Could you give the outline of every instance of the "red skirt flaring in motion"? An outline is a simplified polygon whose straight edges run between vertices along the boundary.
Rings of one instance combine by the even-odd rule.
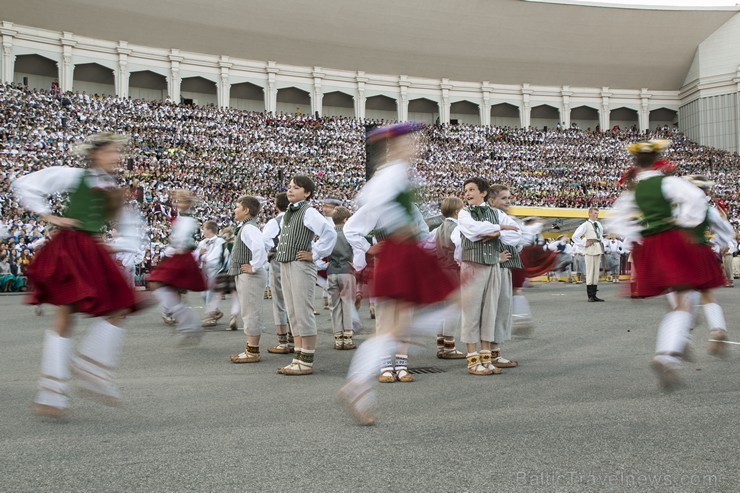
[[[523,248],[519,255],[524,268],[522,269],[512,269],[512,283],[514,289],[523,287],[525,279],[541,276],[552,270],[554,268],[557,258],[557,253],[543,249],[541,245],[528,245]]]
[[[156,282],[181,289],[192,291],[203,291],[207,289],[206,281],[201,270],[198,266],[191,252],[185,252],[176,254],[170,257],[165,257],[162,261],[152,272],[147,280],[150,282]]]
[[[643,238],[641,243],[635,244],[632,254],[635,277],[632,292],[633,297],[649,297],[658,296],[674,290],[704,290],[719,287],[724,284],[724,277],[718,261],[710,248],[706,245],[695,243],[689,232],[678,230],[672,230]]]
[[[459,280],[449,275],[440,264],[435,254],[426,251],[414,240],[399,240],[392,237],[383,241],[379,246],[379,251],[375,259],[375,269],[372,288],[372,296],[380,298],[387,298],[425,305],[439,302],[444,300],[459,287]]]
[[[28,277],[32,284],[33,290],[27,302],[33,304],[72,305],[75,311],[95,316],[109,315],[122,310],[136,311],[141,305],[109,251],[96,237],[84,232],[73,230],[60,230],[39,251],[28,268]]]

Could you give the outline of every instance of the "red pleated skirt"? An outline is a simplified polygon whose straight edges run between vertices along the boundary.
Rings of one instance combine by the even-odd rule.
[[[641,244],[635,244],[632,252],[635,275],[632,293],[633,297],[648,297],[659,296],[674,290],[704,290],[719,287],[724,284],[724,277],[717,258],[708,246],[695,243],[688,232],[680,230],[672,230],[644,238]]]
[[[29,266],[28,273],[33,289],[27,301],[32,304],[72,305],[75,311],[96,316],[108,315],[125,309],[134,311],[141,307],[141,300],[137,300],[134,291],[129,285],[120,268],[104,245],[93,236],[84,232],[72,230],[60,230],[36,254]]]
[[[179,253],[169,257],[165,257],[159,265],[152,271],[147,280],[190,291],[203,291],[207,289],[206,281],[201,270],[190,252],[185,253]]]
[[[527,277],[537,277],[543,275],[552,270],[555,265],[557,258],[557,252],[550,251],[543,249],[541,245],[529,245],[524,247],[520,253],[520,258],[524,267],[520,276]],[[514,275],[514,270],[511,274]]]
[[[459,285],[459,280],[450,275],[440,264],[435,254],[426,251],[414,241],[400,241],[390,238],[381,243],[375,262],[375,269],[371,293],[375,297],[407,301],[416,304],[431,304],[439,302],[447,298]]]

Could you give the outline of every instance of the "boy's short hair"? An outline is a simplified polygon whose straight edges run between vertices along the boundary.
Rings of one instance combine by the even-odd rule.
[[[314,194],[315,190],[315,184],[312,179],[308,175],[298,175],[293,176],[292,180],[297,187],[303,188],[305,192],[309,194],[307,198],[312,198]]]
[[[218,226],[216,222],[212,220],[208,220],[203,223],[203,229],[209,230],[215,234],[219,233],[218,232]]]
[[[599,208],[597,207],[592,207],[594,206],[590,207],[589,207],[588,211],[589,213],[593,211],[599,212]]]
[[[243,209],[247,211],[251,217],[256,217],[260,210],[261,205],[258,199],[252,196],[241,196],[236,202],[241,205]]]
[[[334,210],[332,214],[332,218],[335,225],[341,224],[348,219],[352,215],[350,211],[346,208],[342,206],[337,206]]]
[[[475,178],[470,178],[465,181],[463,185],[463,189],[467,184],[471,183],[475,184],[478,189],[480,193],[486,193],[485,200],[486,200],[490,197],[489,189],[490,191],[490,186],[488,181],[480,177],[473,177]]]
[[[490,188],[490,192],[488,198],[493,199],[495,199],[502,191],[506,191],[510,190],[508,186],[503,184],[493,184]]]
[[[289,205],[289,201],[287,197],[287,193],[283,192],[279,192],[275,197],[275,203],[278,210],[282,212],[286,211]]]
[[[445,198],[441,203],[440,207],[442,215],[446,218],[452,217],[464,207],[464,202],[460,198],[451,196]]]

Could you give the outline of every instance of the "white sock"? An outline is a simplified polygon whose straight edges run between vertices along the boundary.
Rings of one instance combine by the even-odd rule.
[[[47,330],[44,335],[41,366],[41,376],[38,382],[39,390],[34,399],[35,403],[63,409],[67,408],[70,400],[67,396],[68,383],[70,376],[70,355],[73,343],[72,339],[59,336],[55,331]]]
[[[722,307],[716,303],[711,303],[703,305],[704,315],[710,330],[719,330],[726,331],[727,329]]]
[[[240,316],[240,305],[238,297],[235,292],[232,292],[231,295],[231,308],[230,315]]]
[[[220,300],[220,294],[214,291],[210,290],[206,292],[206,312],[211,313],[221,311],[219,310]]]
[[[347,379],[356,382],[368,382],[374,380],[380,370],[384,356],[395,353],[395,349],[398,341],[390,334],[384,334],[369,339],[359,346],[354,355],[350,364]]]
[[[663,318],[659,327],[656,342],[656,353],[667,355],[679,355],[683,353],[684,348],[688,341],[688,335],[691,322],[691,316],[688,312],[680,311],[673,311],[666,314]]]
[[[79,355],[87,357],[101,363],[104,367],[111,368],[117,367],[123,338],[125,334],[125,330],[110,323],[103,319],[97,319],[91,325],[79,345],[77,352]]]
[[[161,309],[164,313],[172,313],[176,305],[180,304],[180,297],[178,293],[172,288],[168,286],[164,286],[155,290],[154,289],[154,294],[157,299],[160,303]]]
[[[355,308],[353,304],[351,305],[352,325],[352,330],[354,333],[358,333],[361,329],[361,324],[360,317],[358,312]]]
[[[120,399],[120,392],[111,382],[111,370],[117,368],[125,330],[99,318],[90,327],[79,345],[73,365],[78,376],[78,384],[82,387],[100,394],[104,394]]]
[[[514,316],[521,317],[530,317],[531,315],[530,305],[524,295],[513,295],[513,303],[512,312]]]
[[[675,292],[669,292],[665,294],[666,301],[667,301],[671,310],[675,310],[677,307],[677,297]]]
[[[200,333],[202,330],[199,322],[192,309],[182,304],[176,304],[172,310],[172,315],[176,322],[176,327],[179,334],[187,334]]]

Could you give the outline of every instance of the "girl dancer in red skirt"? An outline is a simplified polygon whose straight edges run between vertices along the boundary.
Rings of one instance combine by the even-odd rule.
[[[654,297],[675,291],[676,307],[665,315],[658,330],[656,353],[651,365],[658,376],[660,385],[664,390],[672,390],[682,384],[678,374],[682,355],[688,340],[692,318],[689,291],[696,290],[703,293],[723,284],[723,275],[710,249],[697,240],[696,233],[707,221],[708,209],[704,192],[681,178],[665,175],[663,171],[654,167],[662,151],[670,145],[670,140],[658,140],[633,144],[627,149],[635,156],[637,173],[631,190],[625,191],[616,202],[609,229],[628,238],[638,238],[632,250],[635,273],[634,297]]]
[[[188,190],[175,190],[172,195],[179,214],[172,226],[169,245],[165,252],[165,258],[151,274],[148,279],[150,286],[161,305],[163,312],[172,314],[179,336],[178,347],[198,345],[203,333],[200,322],[191,309],[182,302],[181,292],[192,291],[204,291],[207,287],[203,274],[196,262],[193,251],[196,247],[195,235],[198,231],[198,221],[187,214],[194,203],[194,197]]]
[[[46,303],[58,306],[53,326],[44,336],[39,390],[34,400],[33,410],[38,414],[57,417],[65,416],[69,406],[68,385],[71,370],[75,375],[81,391],[110,405],[120,404],[120,391],[111,381],[111,370],[117,366],[124,331],[121,327],[123,316],[137,307],[134,293],[101,238],[107,223],[114,217],[122,204],[123,195],[112,174],[121,161],[121,149],[125,139],[118,135],[105,133],[92,136],[78,150],[88,164],[88,168],[52,167],[21,177],[13,183],[12,188],[19,202],[58,230],[38,253],[29,267],[28,276],[34,287],[29,303],[38,304]],[[71,361],[73,313],[83,313],[99,318],[94,321],[78,346],[76,357]],[[69,193],[68,205],[62,215],[54,215],[47,198],[57,193]]]
[[[443,301],[456,290],[458,282],[446,273],[433,253],[428,252],[419,245],[417,227],[410,194],[409,163],[415,153],[412,133],[419,129],[418,123],[405,123],[377,129],[368,134],[368,140],[385,146],[385,158],[358,196],[357,201],[360,207],[344,226],[345,236],[354,249],[355,269],[364,264],[364,257],[370,246],[364,237],[370,230],[380,231],[385,239],[377,247],[376,265],[371,295],[378,298],[383,307],[378,313],[378,327],[376,335],[360,346],[351,363],[346,383],[339,393],[339,397],[360,425],[373,425],[372,409],[374,402],[373,386],[385,355],[394,354],[400,343],[410,335],[414,308]]]

